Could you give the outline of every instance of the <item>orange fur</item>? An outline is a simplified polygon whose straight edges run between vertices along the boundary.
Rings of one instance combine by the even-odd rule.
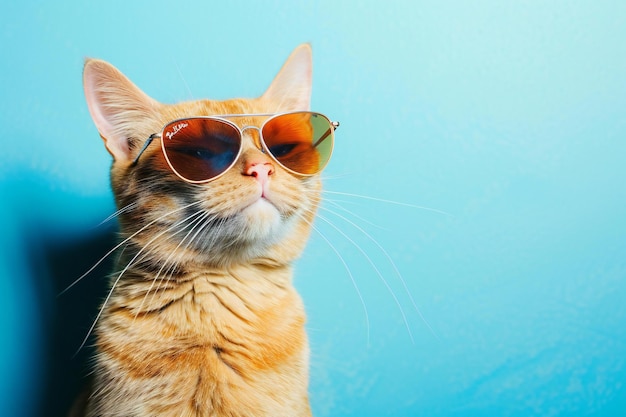
[[[202,100],[166,106],[149,98],[113,67],[103,61],[89,60],[85,68],[85,89],[90,111],[107,148],[115,159],[110,173],[118,208],[133,207],[120,215],[121,238],[128,239],[111,280],[112,294],[105,303],[96,327],[95,382],[84,412],[84,416],[295,416],[311,416],[308,398],[308,346],[303,305],[292,284],[291,264],[304,248],[321,194],[319,177],[298,177],[280,168],[258,149],[255,136],[246,133],[242,152],[235,166],[217,180],[201,185],[185,183],[169,170],[156,140],[141,157],[137,166],[131,164],[146,137],[160,130],[165,123],[180,117],[240,113],[262,113],[308,109],[311,79],[310,48],[306,44],[295,50],[266,93],[259,98],[218,101]],[[254,202],[258,187],[256,179],[244,174],[246,165],[253,158],[275,165],[267,197],[271,204]],[[239,124],[258,124],[258,120],[232,120]]]

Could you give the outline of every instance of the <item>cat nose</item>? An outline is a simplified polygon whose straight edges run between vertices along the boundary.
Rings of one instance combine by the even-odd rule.
[[[274,172],[274,168],[271,162],[268,162],[264,160],[251,160],[246,162],[244,169],[244,175],[255,177],[256,180],[263,184],[267,182],[269,178]]]

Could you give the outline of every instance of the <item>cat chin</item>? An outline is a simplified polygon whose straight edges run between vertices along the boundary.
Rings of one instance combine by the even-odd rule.
[[[265,198],[260,198],[242,210],[239,214],[239,220],[247,239],[251,241],[266,240],[272,240],[281,231],[283,224],[283,220],[277,207]]]
[[[230,217],[218,227],[219,233],[216,237],[208,237],[208,241],[213,243],[204,250],[208,262],[219,264],[228,264],[246,262],[256,258],[264,258],[271,256],[268,250],[281,241],[293,230],[293,217],[284,217],[275,205],[265,198],[259,198],[258,200],[242,209],[236,214]]]

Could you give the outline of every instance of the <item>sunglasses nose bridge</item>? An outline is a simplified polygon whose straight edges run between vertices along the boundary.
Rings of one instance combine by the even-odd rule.
[[[240,128],[242,136],[242,138],[246,136],[245,132],[249,130],[253,131],[249,134],[249,135],[255,147],[260,150],[264,152],[263,147],[261,140],[261,130],[259,127],[255,126],[248,125],[241,128]]]

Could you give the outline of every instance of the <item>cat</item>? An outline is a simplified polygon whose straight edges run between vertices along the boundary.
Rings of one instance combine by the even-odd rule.
[[[84,89],[89,111],[108,152],[112,155],[111,182],[118,210],[121,237],[116,268],[110,279],[111,290],[104,302],[94,328],[96,350],[91,388],[75,406],[71,415],[91,417],[196,416],[312,416],[308,396],[309,351],[303,303],[292,283],[292,262],[300,256],[306,244],[321,197],[321,175],[298,175],[285,168],[260,147],[257,129],[243,129],[241,151],[232,166],[212,181],[196,183],[182,180],[171,168],[154,134],[172,121],[187,117],[244,114],[265,114],[261,117],[234,117],[228,119],[239,127],[259,124],[271,114],[309,110],[312,80],[312,49],[305,43],[294,50],[263,95],[255,99],[200,100],[168,105],[150,98],[110,63],[94,59],[86,60],[83,76]]]

